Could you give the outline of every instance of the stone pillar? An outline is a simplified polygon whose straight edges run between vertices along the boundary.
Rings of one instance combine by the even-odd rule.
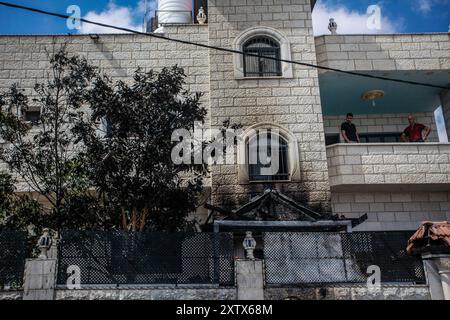
[[[57,259],[28,259],[25,264],[24,287],[23,300],[54,300],[54,292],[56,281]]]
[[[446,254],[444,255],[440,255],[437,257],[435,259],[438,270],[441,280],[444,297],[445,300],[450,300],[450,254]]]
[[[25,266],[24,279],[24,285],[23,300],[54,300],[54,292],[56,284],[57,266],[57,249],[58,239],[56,235],[54,238],[50,235],[49,229],[44,229],[44,235],[38,240],[38,248],[42,251],[38,259],[27,259]]]
[[[431,296],[432,300],[450,300],[450,254],[437,254],[428,253],[421,255],[424,263],[425,271],[430,289]]]
[[[264,280],[263,261],[259,260],[236,260],[236,269],[237,291],[238,300],[264,300]]]
[[[449,142],[450,140],[450,90],[445,90],[441,95],[442,108],[443,110],[444,119],[447,131],[447,134],[449,138]]]

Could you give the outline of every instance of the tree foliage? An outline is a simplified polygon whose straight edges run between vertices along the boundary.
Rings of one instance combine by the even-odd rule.
[[[171,153],[175,143],[170,140],[175,129],[192,130],[195,121],[204,121],[206,110],[200,106],[200,93],[193,94],[183,89],[185,76],[183,69],[176,67],[165,68],[159,73],[152,71],[146,73],[137,69],[131,85],[119,80],[116,84],[106,76],[96,78],[87,101],[93,114],[89,122],[81,121],[77,128],[77,132],[86,147],[83,158],[88,168],[99,195],[106,197],[116,208],[120,208],[122,229],[137,231],[145,228],[174,231],[183,226],[187,214],[195,210],[205,171],[202,166],[177,165],[172,162]],[[104,133],[99,135],[95,123],[106,123]]]
[[[42,213],[42,208],[38,202],[27,195],[20,195],[15,192],[15,182],[11,175],[5,172],[0,172],[0,230],[17,230],[26,231],[31,227],[38,229],[42,229],[47,222],[45,217]]]
[[[7,164],[9,172],[26,184],[33,193],[46,200],[45,205],[36,211],[34,207],[28,211],[27,206],[36,203],[23,201],[22,210],[19,202],[14,202],[15,210],[11,209],[11,190],[5,189],[6,198],[2,198],[2,212],[22,212],[22,219],[16,221],[9,219],[11,225],[42,224],[55,230],[89,228],[119,228],[136,231],[145,229],[174,231],[183,228],[189,212],[195,211],[203,187],[204,167],[192,165],[175,165],[171,160],[171,152],[175,143],[170,140],[175,129],[192,130],[195,121],[205,121],[206,110],[200,106],[201,93],[191,93],[185,89],[185,74],[180,67],[165,68],[158,72],[137,70],[131,82],[115,81],[101,74],[83,58],[69,56],[63,49],[50,59],[49,81],[35,86],[33,96],[28,96],[14,84],[8,92],[0,94],[0,136],[4,141],[0,160]],[[23,120],[22,114],[32,107],[40,107],[40,116],[37,128]],[[101,123],[107,123],[107,131],[102,133]],[[5,183],[5,188],[12,186]]]
[[[47,205],[44,209],[56,219],[56,223],[53,227],[60,229],[67,218],[61,216],[61,210],[67,197],[85,190],[87,181],[83,166],[77,159],[78,140],[74,136],[72,131],[75,119],[83,115],[81,108],[85,103],[88,92],[88,87],[96,74],[95,68],[89,65],[85,59],[74,57],[68,57],[65,51],[61,50],[50,59],[51,66],[47,83],[39,83],[35,85],[33,95],[31,99],[27,96],[15,85],[7,92],[0,96],[0,134],[5,143],[4,147],[0,155],[0,159],[8,165],[9,170],[27,184],[32,191],[37,193],[46,199]],[[23,120],[23,114],[32,107],[40,109],[39,128],[34,128]]]

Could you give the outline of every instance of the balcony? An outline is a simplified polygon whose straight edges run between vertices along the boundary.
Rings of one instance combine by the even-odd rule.
[[[329,179],[332,191],[353,191],[441,191],[450,190],[450,143],[428,143],[424,144],[410,143],[398,143],[388,144],[338,144],[327,147],[327,155],[329,170]]]

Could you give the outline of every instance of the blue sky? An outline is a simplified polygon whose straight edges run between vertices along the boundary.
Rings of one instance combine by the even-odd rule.
[[[450,0],[319,0],[313,15],[314,20],[315,34],[321,34],[328,33],[327,26],[329,17],[334,17],[339,25],[337,33],[388,33],[429,32],[447,32],[450,21]],[[10,2],[58,12],[65,13],[68,6],[75,4],[80,7],[82,16],[90,19],[136,29],[141,29],[144,12],[143,0],[94,0],[10,0]],[[0,34],[64,34],[69,32],[73,33],[78,31],[68,29],[64,20],[4,7],[0,7]],[[366,11],[369,5],[379,5],[381,9],[381,27],[376,30],[369,30],[366,25],[367,17]],[[109,32],[106,30],[84,25],[79,32]]]

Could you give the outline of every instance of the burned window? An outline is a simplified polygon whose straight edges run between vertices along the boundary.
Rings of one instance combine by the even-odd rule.
[[[40,119],[40,112],[38,111],[26,111],[24,117],[24,118],[26,122],[30,122],[32,125],[36,125],[39,123]]]
[[[290,179],[289,169],[289,165],[288,161],[289,157],[288,142],[281,136],[268,131],[264,134],[259,134],[249,139],[247,146],[249,180],[253,182],[262,181],[285,181]]]

